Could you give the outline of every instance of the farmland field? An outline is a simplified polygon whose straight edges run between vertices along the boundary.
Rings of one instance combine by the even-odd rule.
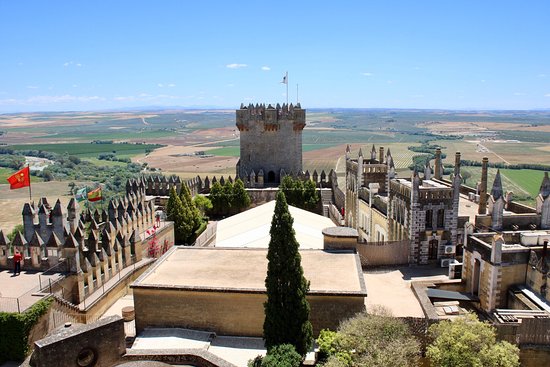
[[[500,169],[504,193],[511,190],[518,201],[532,206],[535,202],[535,199],[538,194],[544,175],[543,171],[525,169],[521,170]],[[460,172],[469,172],[472,177],[467,179],[466,184],[475,188],[477,182],[481,181],[481,167],[462,167]],[[490,193],[497,170],[496,168],[488,168],[488,192]]]
[[[51,152],[61,154],[65,153],[83,158],[94,158],[103,153],[116,153],[118,157],[124,155],[128,156],[142,154],[149,150],[153,150],[162,146],[161,145],[143,144],[103,144],[81,143],[63,143],[59,144],[42,144],[12,145],[8,147],[14,150],[38,150]]]
[[[340,161],[339,170],[343,169],[342,159],[347,144],[352,145],[352,158],[356,157],[360,146],[367,158],[374,143],[378,152],[379,147],[390,148],[399,176],[410,176],[408,169],[414,156],[425,154],[408,151],[408,146],[424,143],[441,146],[447,156],[443,165],[453,165],[455,151],[460,151],[462,159],[480,161],[486,155],[492,163],[550,163],[550,111],[451,111],[429,110],[363,109],[307,109],[307,125],[303,132],[303,169],[330,172]],[[173,110],[161,111],[29,113],[0,115],[0,144],[14,145],[18,149],[39,149],[75,155],[97,165],[124,166],[124,163],[97,160],[98,154],[115,152],[118,158],[130,157],[136,163],[146,163],[167,173],[176,173],[184,177],[229,174],[234,175],[239,153],[239,133],[235,126],[235,110]],[[503,170],[504,187],[523,197],[533,196],[533,188],[540,184],[540,171],[525,173]],[[146,143],[142,145],[122,144],[86,144],[93,140],[108,140]],[[479,167],[463,167],[473,175],[467,182],[471,186],[479,175]],[[204,151],[215,156],[204,158],[186,155],[197,151]],[[527,182],[530,176],[536,177],[532,183]],[[455,135],[453,140],[448,140],[448,135]],[[146,155],[146,149],[154,151]],[[7,175],[3,169],[0,174]]]

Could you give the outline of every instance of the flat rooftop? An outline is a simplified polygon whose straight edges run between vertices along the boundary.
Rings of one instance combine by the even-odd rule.
[[[269,232],[276,202],[275,200],[222,220],[217,223],[216,237],[214,246],[218,247],[261,248],[267,248],[270,240]],[[301,249],[323,249],[323,240],[322,229],[329,227],[335,227],[334,223],[329,218],[289,205],[289,211],[294,220],[293,227]]]
[[[184,289],[198,291],[202,290],[211,291],[264,293],[265,289],[265,281],[267,270],[267,249],[258,249],[174,247],[150,269],[134,282],[132,287]],[[310,281],[310,294],[334,294],[366,296],[366,289],[358,256],[351,252],[330,252],[319,250],[300,250],[305,277]]]

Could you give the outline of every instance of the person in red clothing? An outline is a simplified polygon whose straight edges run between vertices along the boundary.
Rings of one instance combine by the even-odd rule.
[[[20,274],[21,270],[21,266],[22,256],[20,252],[18,251],[16,251],[13,258],[14,262],[14,275],[16,275]]]

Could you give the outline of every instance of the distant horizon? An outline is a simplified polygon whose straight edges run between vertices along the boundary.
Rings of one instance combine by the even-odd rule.
[[[550,2],[542,0],[463,1],[459,2],[390,0],[386,2],[351,1],[342,3],[241,0],[237,3],[224,1],[184,2],[130,0],[82,2],[29,0],[25,1],[0,1],[2,48],[0,63],[0,113],[118,110],[146,106],[214,106],[234,108],[242,102],[299,101],[310,108],[360,108],[474,111],[530,111],[550,109],[550,48],[544,46],[550,38]]]
[[[156,111],[160,112],[174,110],[188,111],[199,110],[230,111],[236,111],[240,105],[231,107],[204,105],[205,106],[144,106],[107,108],[91,109],[57,110],[33,110],[6,112],[0,112],[0,115],[35,114],[77,113],[96,112],[96,113],[121,112],[137,112]],[[462,109],[446,108],[425,108],[391,107],[309,107],[305,106],[300,103],[301,107],[307,110],[388,110],[411,111],[435,111],[458,112],[550,112],[550,108],[516,109],[470,109],[466,108]],[[266,106],[270,103],[258,102],[258,104],[265,104]],[[280,106],[287,102],[279,102]],[[277,103],[271,103],[274,108]],[[297,105],[289,101],[289,104]],[[252,105],[256,105],[255,101]]]

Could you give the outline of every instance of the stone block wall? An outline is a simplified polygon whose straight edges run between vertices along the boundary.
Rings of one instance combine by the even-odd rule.
[[[55,334],[35,342],[34,351],[29,365],[44,367],[63,367],[84,366],[109,367],[117,364],[120,360],[122,355],[126,352],[125,343],[124,322],[120,316],[111,316],[89,325],[74,325]]]
[[[136,318],[136,329],[138,333],[147,327],[176,327],[197,329],[215,332],[221,335],[230,335],[262,337],[263,331],[265,293],[240,293],[217,291],[192,291],[177,289],[159,289],[135,287],[133,289]],[[310,319],[313,325],[314,335],[318,335],[321,329],[326,328],[336,329],[340,322],[365,309],[363,297],[343,295],[318,295],[312,294],[307,297],[311,307]]]

